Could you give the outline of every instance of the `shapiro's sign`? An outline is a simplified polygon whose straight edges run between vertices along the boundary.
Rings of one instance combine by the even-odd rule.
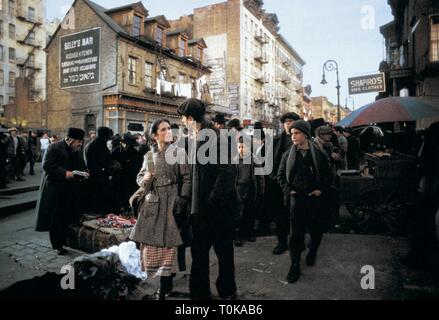
[[[368,93],[375,92],[385,92],[386,90],[385,76],[383,72],[378,74],[370,75],[352,78],[348,78],[349,86],[349,95]]]
[[[68,88],[100,84],[100,53],[101,31],[100,27],[81,32],[68,35],[61,37],[60,50],[60,88]]]

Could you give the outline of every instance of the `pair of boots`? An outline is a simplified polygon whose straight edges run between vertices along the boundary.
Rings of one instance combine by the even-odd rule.
[[[293,255],[292,260],[292,264],[288,273],[287,278],[288,283],[296,283],[299,279],[301,274],[300,267],[301,253],[299,252],[300,253],[295,252]],[[314,266],[316,261],[317,249],[315,248],[311,248],[306,258],[306,265],[310,267]]]

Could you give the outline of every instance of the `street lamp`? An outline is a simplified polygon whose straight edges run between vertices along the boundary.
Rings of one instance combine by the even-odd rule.
[[[345,101],[345,107],[348,108],[348,101],[352,102],[352,111],[355,111],[355,102],[353,98],[354,97],[348,96]]]
[[[341,119],[340,100],[340,88],[341,88],[339,80],[339,74],[338,63],[333,60],[329,60],[324,63],[323,68],[323,74],[321,84],[324,85],[328,84],[327,80],[326,82],[325,70],[329,72],[336,70],[337,80],[337,87],[336,85],[337,91],[337,115],[338,123]]]

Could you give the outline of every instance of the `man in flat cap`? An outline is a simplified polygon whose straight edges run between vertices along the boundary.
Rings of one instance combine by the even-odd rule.
[[[57,250],[59,255],[63,255],[67,253],[63,246],[67,243],[67,227],[71,224],[79,221],[79,211],[81,207],[81,199],[82,177],[74,174],[74,171],[84,172],[85,177],[87,175],[84,171],[86,168],[81,151],[85,133],[82,129],[70,128],[65,139],[50,146],[47,151],[43,165],[44,173],[37,209],[36,231],[41,232],[49,231],[50,239],[53,249]]]
[[[283,199],[282,192],[277,181],[277,173],[283,154],[290,149],[293,144],[291,138],[289,127],[296,121],[300,119],[299,115],[293,112],[284,114],[281,118],[281,121],[283,125],[283,130],[282,134],[274,138],[273,159],[273,171],[271,175],[271,185],[268,189],[270,193],[268,196],[271,200],[273,207],[274,217],[277,230],[278,243],[273,252],[274,255],[280,255],[288,250],[288,236],[289,232],[288,215],[289,217],[288,208],[283,203]]]
[[[190,294],[192,300],[211,300],[209,253],[213,247],[218,258],[219,268],[219,273],[216,283],[219,296],[223,299],[232,299],[236,297],[236,290],[233,241],[234,235],[234,225],[235,217],[233,213],[237,208],[237,196],[235,183],[237,176],[236,166],[232,164],[221,164],[213,163],[201,164],[199,159],[192,159],[192,152],[190,152],[190,160],[197,160],[191,162],[192,184],[191,219],[193,234],[193,240],[191,246],[192,260],[193,258],[190,280]],[[177,110],[182,117],[182,123],[189,129],[189,144],[196,151],[210,143],[214,144],[213,146],[218,148],[218,157],[221,149],[220,144],[228,139],[220,139],[220,134],[205,116],[206,107],[202,101],[195,99],[188,99]],[[218,138],[213,141],[201,141],[201,130],[212,130]]]

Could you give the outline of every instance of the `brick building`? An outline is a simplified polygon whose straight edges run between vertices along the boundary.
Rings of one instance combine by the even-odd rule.
[[[381,63],[380,70],[386,73],[387,79],[387,91],[378,97],[409,95],[439,100],[439,0],[388,0],[394,17],[393,21],[381,27],[381,32],[385,39],[386,47],[386,60]]]
[[[323,119],[327,122],[334,124],[338,123],[337,118],[337,106],[330,102],[327,97],[319,96],[321,97],[315,97],[311,98],[312,114],[312,119]],[[349,115],[352,111],[346,107],[340,106],[341,119],[343,119]]]
[[[179,19],[170,22],[173,27],[182,29],[195,38],[203,38],[207,45],[205,62],[213,69],[208,81],[215,107],[228,111],[241,119],[246,123],[251,123],[260,120],[267,126],[273,126],[281,113],[293,111],[301,114],[303,67],[306,63],[287,41],[279,32],[278,19],[275,14],[267,13],[263,8],[263,1],[257,0],[228,0],[224,2],[195,9],[192,14],[183,16]]]
[[[162,117],[166,117],[178,123],[179,118],[176,112],[177,106],[188,97],[199,97],[209,102],[208,88],[204,79],[210,71],[203,63],[203,57],[206,46],[203,39],[195,39],[181,30],[173,29],[164,16],[150,17],[148,11],[141,2],[116,8],[106,9],[88,0],[76,0],[69,11],[46,49],[48,54],[47,99],[47,121],[49,129],[58,133],[65,133],[67,126],[73,126],[89,130],[102,126],[109,126],[115,133],[132,132],[141,132],[148,128],[144,125]]]
[[[22,126],[32,121],[27,115],[28,104],[34,105],[45,100],[45,79],[46,75],[44,47],[46,43],[47,30],[44,24],[45,2],[40,0],[0,0],[0,116],[4,115],[2,122],[7,125]],[[26,95],[26,100],[21,99]]]

